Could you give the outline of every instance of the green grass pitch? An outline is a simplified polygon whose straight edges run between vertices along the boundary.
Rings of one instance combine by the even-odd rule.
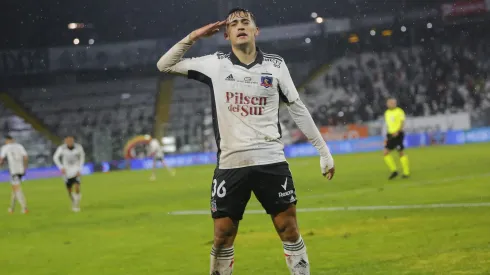
[[[336,156],[337,173],[334,181],[329,182],[320,176],[318,158],[293,159],[289,161],[297,189],[298,209],[355,206],[403,206],[396,209],[369,209],[310,212],[299,213],[300,228],[307,246],[313,274],[422,274],[490,274],[490,206],[464,207],[456,204],[490,203],[490,144],[460,146],[432,147],[407,150],[412,168],[412,178],[404,180],[387,181],[388,172],[380,152]],[[0,204],[5,206],[5,212],[0,212],[0,275],[77,275],[208,274],[210,249],[212,240],[212,221],[209,215],[173,215],[169,212],[188,210],[208,210],[213,166],[177,168],[177,176],[171,177],[165,169],[159,170],[157,182],[149,182],[149,171],[125,171],[83,177],[82,213],[72,213],[62,179],[26,181],[23,186],[31,212],[27,215],[6,213],[11,189],[8,184],[0,184]],[[283,256],[282,245],[275,232],[268,216],[264,214],[246,214],[241,224],[235,246],[236,258],[235,274],[288,274]],[[247,210],[261,210],[260,205],[252,197]],[[436,204],[450,207],[423,207]],[[404,208],[412,205],[423,205],[418,208]]]

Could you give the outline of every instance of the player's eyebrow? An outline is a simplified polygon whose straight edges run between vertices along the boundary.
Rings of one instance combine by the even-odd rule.
[[[243,17],[241,18],[236,18],[232,20],[227,22],[227,26],[228,25],[239,22],[240,20],[241,22],[248,21],[252,21],[248,18],[243,18]]]

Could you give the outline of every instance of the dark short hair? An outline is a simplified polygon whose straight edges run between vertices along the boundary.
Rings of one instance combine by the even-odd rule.
[[[257,23],[256,19],[253,13],[246,9],[238,7],[237,7],[230,10],[227,16],[227,18],[231,15],[235,13],[239,13],[241,12],[249,14],[252,19],[255,22],[253,23]]]
[[[66,134],[65,139],[68,138],[73,138],[74,139],[75,138],[74,135],[67,135]]]
[[[6,135],[3,137],[7,140],[11,140],[14,138],[10,135]]]

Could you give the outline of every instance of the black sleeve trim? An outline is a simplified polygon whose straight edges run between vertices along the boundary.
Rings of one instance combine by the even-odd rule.
[[[284,94],[282,91],[283,90],[279,87],[281,86],[278,86],[279,96],[281,100],[282,101],[287,104],[291,104],[290,103],[288,99]]]

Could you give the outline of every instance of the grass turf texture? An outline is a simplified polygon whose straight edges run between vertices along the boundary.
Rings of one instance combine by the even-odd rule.
[[[209,253],[212,241],[212,221],[208,215],[175,216],[167,213],[179,210],[208,210],[213,166],[178,168],[177,177],[170,177],[165,169],[158,171],[158,182],[149,182],[149,171],[127,171],[83,177],[82,213],[72,213],[63,182],[59,179],[27,181],[23,186],[31,211],[28,215],[8,215],[7,210],[10,188],[8,184],[0,184],[0,198],[4,198],[5,212],[0,213],[0,274],[17,275],[77,274],[131,275],[152,274],[207,274],[209,266]],[[308,249],[313,274],[490,274],[490,207],[469,208],[412,209],[299,213],[300,227]],[[334,181],[328,182],[320,174],[317,157],[290,160],[299,200],[297,208],[309,208],[339,206],[398,205],[446,203],[469,203],[490,202],[490,153],[490,143],[457,147],[432,147],[408,150],[412,168],[412,178],[405,180],[387,181],[388,172],[380,153],[373,153],[336,156],[337,175]],[[236,258],[235,274],[288,274],[283,256],[282,246],[266,214],[245,215],[235,244]],[[253,196],[247,209],[262,209]]]

